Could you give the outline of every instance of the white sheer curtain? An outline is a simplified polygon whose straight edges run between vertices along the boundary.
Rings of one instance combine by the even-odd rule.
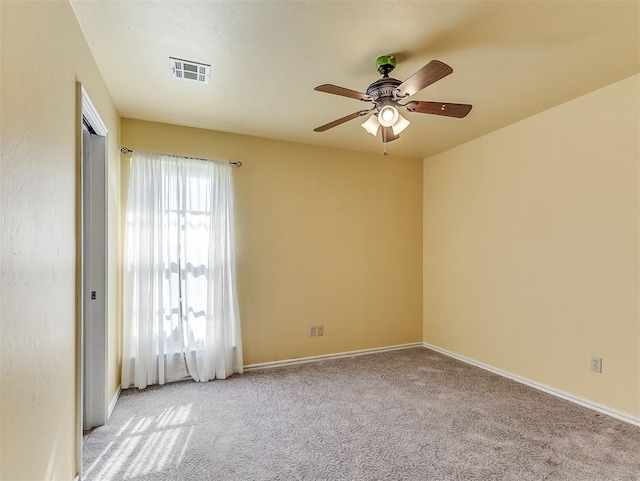
[[[122,387],[145,387],[150,384],[170,382],[191,377],[198,381],[223,379],[232,374],[242,372],[242,352],[235,272],[233,198],[231,166],[227,163],[189,159],[158,154],[135,152],[132,159],[126,213],[124,256],[124,327]]]

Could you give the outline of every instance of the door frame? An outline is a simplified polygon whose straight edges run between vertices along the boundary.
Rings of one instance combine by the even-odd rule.
[[[108,130],[81,82],[76,83],[76,107],[77,121],[76,144],[76,286],[77,293],[76,352],[76,456],[77,480],[82,480],[82,447],[86,406],[85,407],[86,372],[85,362],[90,362],[92,376],[99,378],[91,381],[91,389],[98,392],[97,396],[91,396],[91,410],[98,413],[97,418],[107,420],[108,410],[107,376],[108,304],[107,290],[108,282],[108,266],[107,262],[108,242],[107,228],[108,220],[107,158]],[[92,250],[88,223],[89,193],[85,183],[91,170],[104,185],[104,194],[100,208],[100,214],[104,216],[104,233],[103,246],[104,262],[103,277],[97,286],[91,286],[87,273],[89,265],[87,256]],[[87,169],[83,137],[85,120],[97,136],[104,137],[98,156],[99,162],[98,169]],[[92,289],[104,301],[104,322],[100,322],[88,329],[88,312]],[[91,338],[85,339],[86,335],[91,333]]]

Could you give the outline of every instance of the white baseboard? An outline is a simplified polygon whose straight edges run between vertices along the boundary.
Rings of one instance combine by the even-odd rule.
[[[418,347],[422,347],[424,343],[418,342],[414,343],[411,343],[375,348],[344,352],[332,354],[314,356],[291,359],[270,362],[247,365],[244,366],[244,372],[248,372],[258,370],[313,362],[324,360],[358,356],[370,354]]]
[[[625,413],[620,412],[579,397],[539,383],[480,362],[424,342],[422,346],[447,356],[488,371],[560,398],[591,409],[601,413],[640,427],[640,419]]]
[[[108,409],[107,420],[110,418],[114,408],[121,393],[121,385],[119,385],[109,405]]]

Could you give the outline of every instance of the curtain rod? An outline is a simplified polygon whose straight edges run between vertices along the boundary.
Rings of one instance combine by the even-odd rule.
[[[129,154],[135,152],[127,147],[123,147],[119,150],[124,154]],[[228,163],[236,167],[242,167],[242,162],[238,161],[228,161]],[[191,157],[185,157],[185,158],[197,160],[211,161],[211,159],[206,159]],[[172,154],[167,154],[170,155]]]

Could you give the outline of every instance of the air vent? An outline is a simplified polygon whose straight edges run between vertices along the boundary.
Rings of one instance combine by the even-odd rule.
[[[170,57],[170,60],[172,75],[175,78],[193,81],[201,83],[208,84],[209,82],[211,70],[211,66],[209,65],[199,63]]]

